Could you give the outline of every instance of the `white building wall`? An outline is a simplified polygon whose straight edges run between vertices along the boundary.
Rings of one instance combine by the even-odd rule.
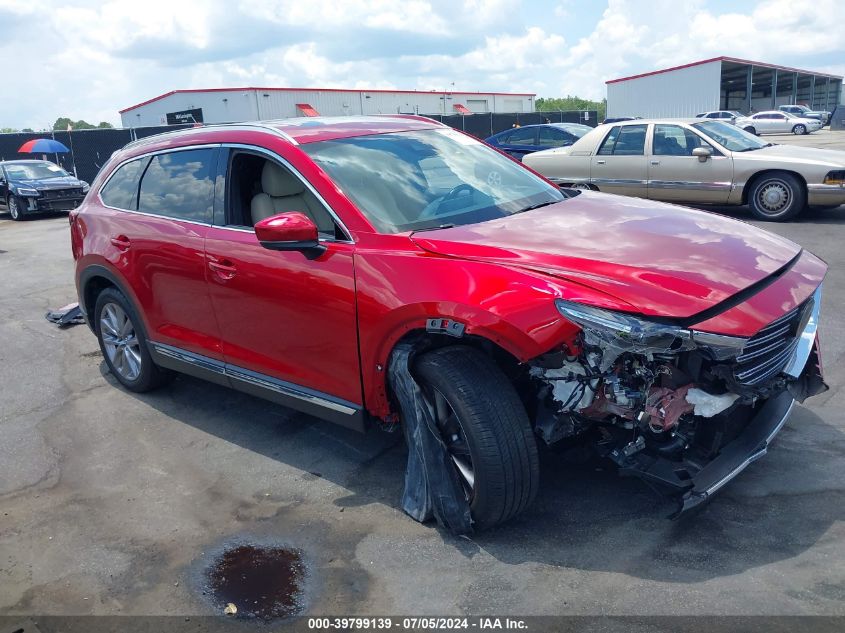
[[[691,117],[700,112],[719,109],[721,70],[721,60],[707,63],[607,84],[607,117],[636,116],[646,118],[669,117]]]
[[[456,114],[454,104],[461,104],[474,112],[529,112],[534,110],[534,98],[530,95],[507,95],[487,93],[397,92],[249,89],[182,92],[169,95],[121,113],[122,125],[126,127],[155,126],[165,124],[167,113],[202,108],[204,123],[214,123],[276,119],[303,116],[295,104],[306,103],[325,116],[364,115],[405,113],[434,114]]]

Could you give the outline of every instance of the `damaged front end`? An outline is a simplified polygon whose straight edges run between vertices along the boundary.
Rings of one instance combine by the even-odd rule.
[[[825,391],[817,339],[817,328],[821,295],[821,285],[808,300],[748,338],[725,336],[560,300],[555,303],[562,316],[582,327],[577,339],[562,348],[539,357],[529,364],[529,377],[537,401],[535,425],[538,434],[548,444],[582,436],[594,438],[599,454],[612,460],[623,475],[640,477],[677,496],[681,504],[675,517],[703,502],[753,461],[766,454],[768,444],[786,421],[794,402]]]

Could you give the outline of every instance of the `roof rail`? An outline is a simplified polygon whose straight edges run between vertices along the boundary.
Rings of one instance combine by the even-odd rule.
[[[202,129],[256,129],[269,132],[284,139],[294,145],[298,145],[298,142],[288,134],[272,126],[264,124],[261,122],[248,122],[244,123],[229,123],[201,125]],[[174,137],[187,136],[198,129],[197,127],[193,127],[163,132],[132,141],[123,147],[123,149],[132,149],[151,144],[165,137]]]

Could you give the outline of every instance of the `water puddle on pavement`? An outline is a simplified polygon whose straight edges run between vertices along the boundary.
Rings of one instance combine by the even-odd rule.
[[[306,571],[301,552],[294,549],[243,544],[227,550],[215,560],[207,572],[207,585],[221,613],[225,612],[238,618],[276,619],[296,614],[302,609],[302,594]]]

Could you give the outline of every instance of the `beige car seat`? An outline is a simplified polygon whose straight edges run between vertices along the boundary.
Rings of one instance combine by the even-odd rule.
[[[334,220],[312,192],[306,188],[305,184],[287,170],[273,162],[267,161],[263,167],[261,179],[262,191],[252,198],[250,211],[253,225],[262,220],[280,213],[295,211],[302,212],[314,221],[320,233],[334,234],[335,230]]]

